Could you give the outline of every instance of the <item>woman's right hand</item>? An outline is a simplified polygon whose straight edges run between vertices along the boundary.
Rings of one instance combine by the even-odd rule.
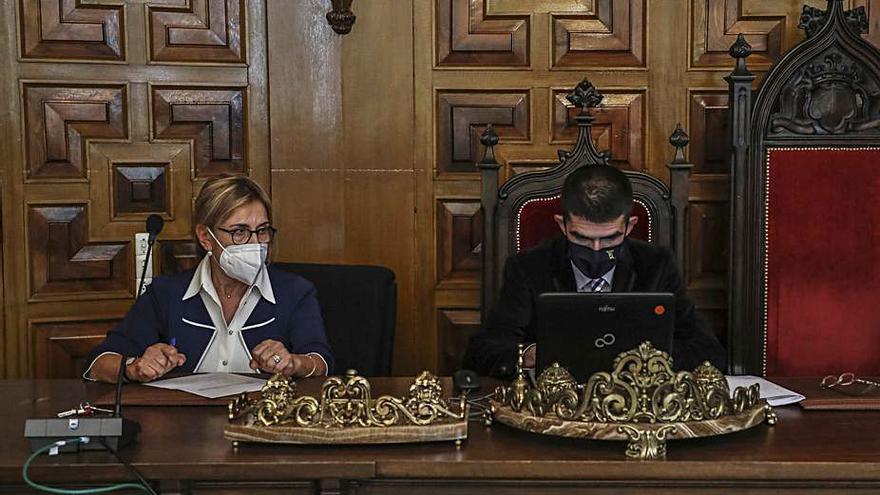
[[[134,362],[126,366],[125,375],[128,380],[140,382],[148,382],[157,379],[161,377],[173,369],[184,364],[186,360],[186,356],[178,351],[175,347],[164,343],[158,343],[152,345],[146,349],[142,356],[138,357]]]

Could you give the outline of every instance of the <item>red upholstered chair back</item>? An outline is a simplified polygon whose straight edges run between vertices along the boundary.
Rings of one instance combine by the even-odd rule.
[[[880,217],[880,148],[845,149],[807,148],[769,148],[766,175],[768,195],[765,203],[766,233],[766,309],[764,357],[767,375],[821,375],[850,371],[860,374],[879,374],[880,369],[880,224],[875,219]]]
[[[560,194],[556,194],[545,198],[534,198],[527,201],[521,206],[516,217],[516,253],[535,247],[545,240],[554,238],[560,235],[560,231],[554,219],[554,215],[561,214]],[[633,215],[639,218],[631,233],[631,237],[648,242],[653,240],[652,231],[652,214],[644,202],[636,200],[633,207]]]
[[[730,361],[733,372],[774,376],[822,376],[850,371],[862,375],[880,375],[880,228],[877,221],[880,207],[880,52],[859,35],[868,29],[864,9],[844,12],[841,0],[830,0],[827,12],[805,6],[801,24],[808,36],[769,70],[752,105],[752,76],[744,62],[752,50],[741,36],[731,50],[738,63],[730,77],[733,159],[731,166],[733,189],[731,255]]]
[[[577,142],[571,151],[559,151],[560,163],[551,169],[516,175],[499,187],[499,163],[495,160],[494,147],[499,141],[490,124],[480,139],[486,147],[486,157],[477,165],[481,172],[483,217],[482,268],[482,316],[485,317],[500,288],[503,265],[509,256],[536,246],[545,240],[561,235],[553,216],[560,212],[560,195],[563,183],[568,174],[580,167],[608,164],[610,157],[597,151],[591,137],[592,117],[587,110],[601,103],[602,95],[585,79],[568,97],[570,103],[581,107],[581,113],[575,119],[579,129]],[[669,166],[671,188],[653,176],[642,172],[623,170],[633,184],[634,214],[640,218],[633,232],[633,237],[673,248],[677,255],[679,263],[683,266],[684,215],[675,215],[675,211],[684,212],[687,204],[687,182],[691,166],[684,158],[683,148],[687,145],[688,137],[679,126],[670,141],[676,148],[675,158]]]

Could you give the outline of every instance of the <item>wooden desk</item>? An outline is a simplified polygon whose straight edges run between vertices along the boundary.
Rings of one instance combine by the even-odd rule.
[[[226,408],[199,406],[128,406],[124,415],[140,422],[143,429],[138,443],[121,452],[150,480],[160,480],[163,493],[229,494],[234,493],[265,494],[334,492],[364,494],[420,494],[608,493],[647,491],[660,494],[703,493],[830,493],[844,490],[880,493],[880,412],[854,411],[804,411],[796,406],[776,408],[781,421],[774,427],[763,426],[726,437],[669,442],[669,455],[665,461],[638,462],[623,459],[624,444],[541,437],[498,425],[488,429],[472,422],[469,438],[459,450],[452,443],[333,448],[244,444],[237,453],[222,436]],[[0,434],[5,444],[0,453],[0,493],[28,493],[22,486],[20,468],[30,452],[22,433],[25,417],[48,417],[79,402],[82,397],[95,397],[108,392],[109,386],[69,380],[0,381],[2,404]],[[32,478],[48,483],[105,483],[131,479],[125,469],[109,453],[93,452],[40,458],[33,466]],[[373,380],[374,390],[381,393],[400,389],[406,379]],[[129,386],[127,392],[135,402],[158,390]],[[813,381],[779,380],[786,385],[805,393]],[[319,380],[311,380],[301,386],[307,391],[317,389]]]

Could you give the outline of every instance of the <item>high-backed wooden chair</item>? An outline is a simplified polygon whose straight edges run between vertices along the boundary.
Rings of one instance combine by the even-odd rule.
[[[732,141],[731,256],[729,346],[733,372],[779,376],[820,375],[850,371],[860,374],[880,372],[880,228],[876,219],[880,216],[880,52],[861,37],[869,27],[863,7],[844,12],[841,0],[830,0],[826,11],[805,6],[800,25],[807,37],[771,68],[753,99],[752,76],[744,62],[752,50],[741,35],[730,50],[737,66],[729,76]]]
[[[494,148],[499,139],[489,125],[480,140],[486,148],[484,159],[477,164],[480,171],[482,184],[481,201],[484,215],[482,252],[482,316],[484,320],[499,291],[504,263],[509,256],[560,234],[552,215],[561,213],[560,194],[565,177],[579,167],[609,163],[610,154],[597,151],[591,137],[592,116],[589,109],[599,106],[603,97],[588,80],[584,79],[567,97],[568,101],[582,110],[575,118],[578,128],[578,138],[572,151],[559,151],[559,164],[547,170],[519,174],[508,180],[499,188],[499,164],[495,159]],[[633,237],[673,248],[677,255],[679,265],[684,266],[685,213],[688,197],[688,177],[692,166],[684,159],[683,148],[688,144],[688,137],[679,125],[670,139],[676,150],[675,157],[669,165],[672,189],[655,177],[639,171],[623,171],[632,182],[634,198],[634,214],[640,218],[632,233]]]

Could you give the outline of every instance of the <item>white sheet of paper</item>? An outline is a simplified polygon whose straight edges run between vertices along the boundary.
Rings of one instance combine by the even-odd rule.
[[[741,376],[726,376],[731,394],[736,387],[747,387],[757,383],[760,385],[760,397],[766,400],[772,406],[780,406],[797,403],[805,399],[803,395],[774,383],[763,378],[749,375]]]
[[[230,373],[204,373],[147,383],[144,385],[165,389],[178,390],[208,398],[215,398],[239,394],[243,392],[250,392],[259,391],[267,381],[261,378],[244,376]]]

